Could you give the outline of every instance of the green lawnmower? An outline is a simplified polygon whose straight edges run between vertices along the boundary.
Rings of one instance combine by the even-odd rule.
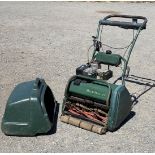
[[[99,25],[97,31],[97,35],[93,37],[93,46],[94,48],[91,60],[76,69],[76,74],[70,78],[66,87],[62,108],[61,121],[96,133],[102,134],[109,130],[110,131],[114,131],[120,126],[130,113],[132,106],[132,97],[125,85],[125,80],[127,79],[130,70],[128,66],[128,62],[133,48],[140,32],[146,28],[147,18],[140,16],[116,15],[110,15],[99,21]],[[49,87],[43,79],[37,78],[36,80],[24,82],[17,85],[12,92],[7,102],[5,112],[2,120],[1,127],[2,131],[7,135],[18,136],[35,136],[39,134],[50,134],[57,122],[57,109],[58,105],[53,93]],[[103,26],[116,26],[125,29],[132,29],[134,33],[133,39],[129,45],[125,47],[116,49],[125,49],[124,57],[118,54],[113,54],[111,50],[107,50],[103,49],[103,45],[109,48],[114,48],[101,42],[101,35]],[[109,79],[113,77],[113,73],[109,66],[119,67],[117,66],[123,65],[123,71],[121,77],[120,77],[112,83],[108,82]],[[112,18],[122,18],[133,21],[119,21],[109,20]],[[107,71],[101,71],[102,65],[107,65]],[[123,80],[121,84],[116,84],[119,79]]]
[[[61,121],[99,134],[102,134],[109,130],[110,131],[114,131],[119,128],[122,123],[127,117],[130,113],[132,106],[132,97],[129,92],[125,85],[125,79],[128,77],[130,69],[128,65],[129,59],[134,46],[137,39],[139,35],[142,30],[146,29],[147,18],[140,16],[118,15],[110,15],[99,21],[99,23],[96,36],[93,36],[93,43],[94,51],[93,49],[92,59],[86,64],[82,65],[76,69],[76,75],[70,78],[66,87],[65,94],[63,102],[62,110]],[[119,27],[125,29],[133,29],[133,39],[129,45],[125,47],[117,48],[102,43],[101,38],[102,30],[103,26],[114,26]],[[111,65],[117,67],[122,65],[122,75],[116,80],[112,83],[109,83],[108,80],[113,77],[113,71],[109,69]],[[119,49],[125,49],[125,54],[122,56],[118,54],[113,54],[111,50],[107,50],[103,49],[103,46],[110,48]],[[107,65],[107,71],[101,72],[101,65]],[[117,21],[113,19],[120,18],[127,19],[124,21]],[[121,84],[116,84],[119,78],[122,80]]]

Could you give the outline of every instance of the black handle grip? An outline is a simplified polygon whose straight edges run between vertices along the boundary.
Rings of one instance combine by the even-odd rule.
[[[147,18],[142,16],[138,16],[124,15],[111,15],[107,16],[103,19],[99,21],[99,24],[102,25],[116,26],[126,29],[132,29],[139,30],[137,29],[141,28],[141,30],[146,29]],[[116,21],[112,21],[107,19],[111,18],[113,17],[125,18],[129,18],[132,19],[132,22]],[[142,23],[138,23],[137,21],[138,19],[142,19],[143,21]]]

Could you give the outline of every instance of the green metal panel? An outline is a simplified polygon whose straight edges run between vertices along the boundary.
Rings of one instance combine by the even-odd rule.
[[[93,83],[82,83],[81,81],[80,85],[75,85],[74,82],[75,81],[71,82],[69,89],[69,92],[72,93],[86,97],[93,99],[99,100],[102,101],[106,101],[109,93],[109,88],[105,86]]]
[[[107,127],[109,131],[113,131],[119,127],[120,125],[126,118],[129,114],[132,106],[131,97],[128,91],[125,86],[120,85],[110,84],[102,80],[93,79],[89,77],[80,76],[78,75],[79,76],[74,76],[70,79],[66,88],[65,96],[62,109],[62,113],[63,113],[64,107],[64,105],[67,99],[70,95],[77,95],[78,97],[85,98],[85,97],[93,100],[104,101],[108,101],[109,112],[108,113],[108,123]],[[78,79],[82,78],[80,79],[88,82],[80,83],[79,85],[75,85],[74,82],[77,79]],[[109,92],[111,92],[110,95],[109,97]]]
[[[12,92],[7,102],[7,103],[1,126],[3,132],[7,135],[32,136],[33,136],[40,133],[46,133],[52,128],[55,110],[56,101],[55,100],[52,92],[43,79],[41,79],[37,78],[36,80],[22,83],[16,86]]]
[[[126,118],[129,114],[131,110],[132,105],[131,98],[131,97],[128,91],[125,86],[121,86],[121,85],[117,87],[112,93],[110,101],[110,108],[108,116],[109,116],[108,121],[108,130],[113,131],[119,127],[120,125]]]
[[[101,101],[105,101],[109,100],[110,95],[113,90],[118,86],[114,84],[110,84],[105,81],[92,78],[84,76],[78,75],[74,76],[69,80],[67,87],[66,85],[66,87],[65,96],[67,97],[69,93],[71,93],[78,96],[85,97],[92,99],[98,100]],[[78,85],[77,85],[74,83],[76,79],[79,79],[84,80]],[[86,81],[88,82],[85,82]]]
[[[97,61],[101,63],[114,66],[118,66],[121,62],[121,58],[122,58],[120,55],[116,54],[107,54],[103,52],[99,52],[95,55],[96,61]]]

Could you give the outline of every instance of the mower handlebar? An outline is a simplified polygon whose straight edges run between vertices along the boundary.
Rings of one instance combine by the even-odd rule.
[[[103,25],[116,26],[126,29],[130,29],[139,30],[137,29],[141,28],[141,30],[146,29],[147,18],[142,16],[138,16],[124,15],[109,15],[107,16],[103,19],[99,21],[99,25]],[[117,21],[107,20],[114,17],[124,18],[128,18],[132,19],[132,22],[121,21]],[[138,21],[137,23],[138,19],[142,19],[143,21],[142,23],[138,23]]]

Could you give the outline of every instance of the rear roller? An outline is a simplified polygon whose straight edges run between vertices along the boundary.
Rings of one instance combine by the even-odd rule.
[[[61,121],[65,123],[73,125],[77,127],[79,127],[86,130],[96,133],[101,135],[106,133],[106,128],[103,127],[89,122],[87,122],[83,120],[76,118],[73,117],[68,115],[62,115],[60,118]]]

